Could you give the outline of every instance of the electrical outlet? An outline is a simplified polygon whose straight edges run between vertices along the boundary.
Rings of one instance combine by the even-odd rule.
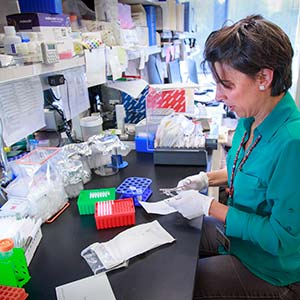
[[[50,86],[55,86],[62,85],[66,82],[65,81],[64,75],[60,74],[55,75],[49,76],[48,77],[48,82]]]

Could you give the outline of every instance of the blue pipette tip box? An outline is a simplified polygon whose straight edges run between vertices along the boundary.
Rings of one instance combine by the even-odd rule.
[[[139,200],[140,201],[147,201],[152,194],[152,191],[150,187],[152,180],[147,178],[137,177],[128,177],[117,187],[116,191],[119,196],[120,199],[127,198],[132,198],[134,202],[135,206],[140,206]]]

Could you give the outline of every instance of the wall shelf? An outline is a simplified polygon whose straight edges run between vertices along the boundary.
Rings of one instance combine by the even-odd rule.
[[[70,59],[61,60],[57,63],[49,65],[40,63],[31,64],[31,65],[16,66],[12,66],[5,68],[0,68],[0,84],[3,83],[10,82],[10,81],[23,79],[50,73],[57,72],[72,68],[81,66],[85,66],[85,60],[84,55],[80,57],[74,57]],[[161,46],[156,46],[142,47],[131,49],[127,49],[128,59],[136,59],[141,57],[141,51],[145,51],[145,55],[149,55],[161,52]]]
[[[150,5],[159,5],[159,2],[158,1],[150,0],[120,0],[120,2],[124,4],[128,4],[132,5],[135,4]]]
[[[18,66],[13,66],[5,68],[0,68],[0,84],[3,83],[15,80],[18,80],[49,73],[56,72],[68,69],[85,65],[85,60],[83,56],[81,57],[74,57],[70,59],[61,60],[57,63],[49,65],[40,63],[30,65]]]
[[[161,53],[161,47],[156,45],[152,46],[146,47],[141,47],[137,48],[130,50],[132,49],[127,49],[127,53],[128,57],[129,60],[136,59],[141,57],[141,51],[144,51],[146,55],[150,55],[158,53]]]

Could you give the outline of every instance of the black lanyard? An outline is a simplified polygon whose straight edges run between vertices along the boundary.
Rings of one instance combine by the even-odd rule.
[[[247,135],[247,130],[244,134],[241,142],[236,153],[235,159],[234,160],[232,169],[231,174],[230,184],[229,189],[229,196],[232,198],[234,191],[233,183],[234,181],[235,174],[237,161],[239,156],[239,154],[244,143],[245,139]],[[242,160],[239,166],[239,170],[241,170],[246,161],[251,153],[262,137],[263,136],[259,135],[249,149]]]

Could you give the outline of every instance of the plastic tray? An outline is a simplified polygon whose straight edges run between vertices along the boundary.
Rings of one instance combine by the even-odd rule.
[[[124,198],[133,198],[133,199],[135,206],[140,206],[139,201],[147,201],[152,194],[152,191],[150,187],[152,180],[147,178],[137,177],[129,177],[123,181],[117,188],[116,191],[119,196],[119,198],[123,199]]]
[[[127,199],[97,202],[94,217],[95,215],[96,226],[98,230],[101,229],[116,227],[132,225],[136,224],[135,223],[135,209],[132,197]]]
[[[0,299],[3,300],[24,300],[29,296],[23,288],[19,288],[7,286],[0,285]]]
[[[116,189],[114,188],[107,188],[105,189],[83,190],[81,191],[77,201],[77,203],[80,215],[93,214],[94,214],[95,210],[95,203],[100,201],[115,200],[116,196]]]

